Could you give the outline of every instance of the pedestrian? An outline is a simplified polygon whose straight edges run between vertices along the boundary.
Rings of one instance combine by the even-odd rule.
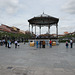
[[[68,48],[68,41],[66,41],[66,48]]]
[[[36,48],[38,48],[38,41],[36,41]]]
[[[9,39],[9,48],[11,48],[11,41]]]
[[[17,43],[18,43],[16,39],[15,41],[15,48],[17,48]]]
[[[8,47],[9,49],[9,39],[7,42]]]
[[[3,46],[3,40],[1,40],[1,46]]]
[[[1,39],[0,41],[0,47],[1,45]]]
[[[20,46],[19,43],[20,42],[17,42],[18,48]]]
[[[42,43],[43,47],[44,49],[45,47],[45,43],[44,39]]]
[[[51,49],[52,47],[52,41],[51,40],[49,41],[50,47]]]
[[[41,49],[41,43],[43,42],[39,41],[39,45]]]
[[[71,38],[70,43],[70,48],[74,47],[73,46],[73,40]]]
[[[7,47],[7,43],[8,43],[6,39],[5,41],[5,47]]]
[[[3,46],[5,43],[5,39],[3,39]]]
[[[11,41],[9,39],[7,42],[8,44],[8,48],[11,48]]]

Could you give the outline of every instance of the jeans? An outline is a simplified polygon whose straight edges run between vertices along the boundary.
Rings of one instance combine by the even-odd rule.
[[[52,48],[52,44],[50,44],[50,48]]]

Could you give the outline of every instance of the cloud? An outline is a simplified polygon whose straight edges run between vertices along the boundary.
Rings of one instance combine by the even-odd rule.
[[[11,13],[9,14],[17,12],[19,8],[20,4],[19,5],[19,0],[0,0],[0,11],[3,11],[7,13]]]
[[[62,33],[66,31],[69,32],[74,32],[75,31],[74,27],[75,29],[75,25],[63,25],[65,26],[61,26],[59,29],[60,32]]]
[[[71,14],[75,14],[75,0],[67,0],[68,2],[61,8],[66,12]]]

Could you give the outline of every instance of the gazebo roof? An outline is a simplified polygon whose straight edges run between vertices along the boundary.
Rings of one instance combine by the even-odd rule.
[[[58,23],[59,19],[48,15],[43,13],[43,14],[40,15],[32,18],[27,21],[30,23],[30,24],[39,26],[40,24],[41,26],[52,25]]]

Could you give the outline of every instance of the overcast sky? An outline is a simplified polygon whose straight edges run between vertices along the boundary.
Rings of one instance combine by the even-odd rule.
[[[28,20],[29,19],[35,16],[37,16],[43,13],[44,11],[44,13],[54,17],[59,18],[59,24],[58,22],[59,28],[59,34],[62,34],[66,31],[71,32],[75,31],[75,0],[0,0],[0,24],[5,24],[9,26],[14,26],[20,28],[21,30],[25,30],[25,31],[29,29],[28,26],[29,25]],[[51,28],[51,33],[56,33],[56,28],[57,27],[53,26]],[[48,31],[47,27],[43,27],[42,29],[42,33],[46,33]],[[39,29],[37,26],[37,34],[39,33]]]

